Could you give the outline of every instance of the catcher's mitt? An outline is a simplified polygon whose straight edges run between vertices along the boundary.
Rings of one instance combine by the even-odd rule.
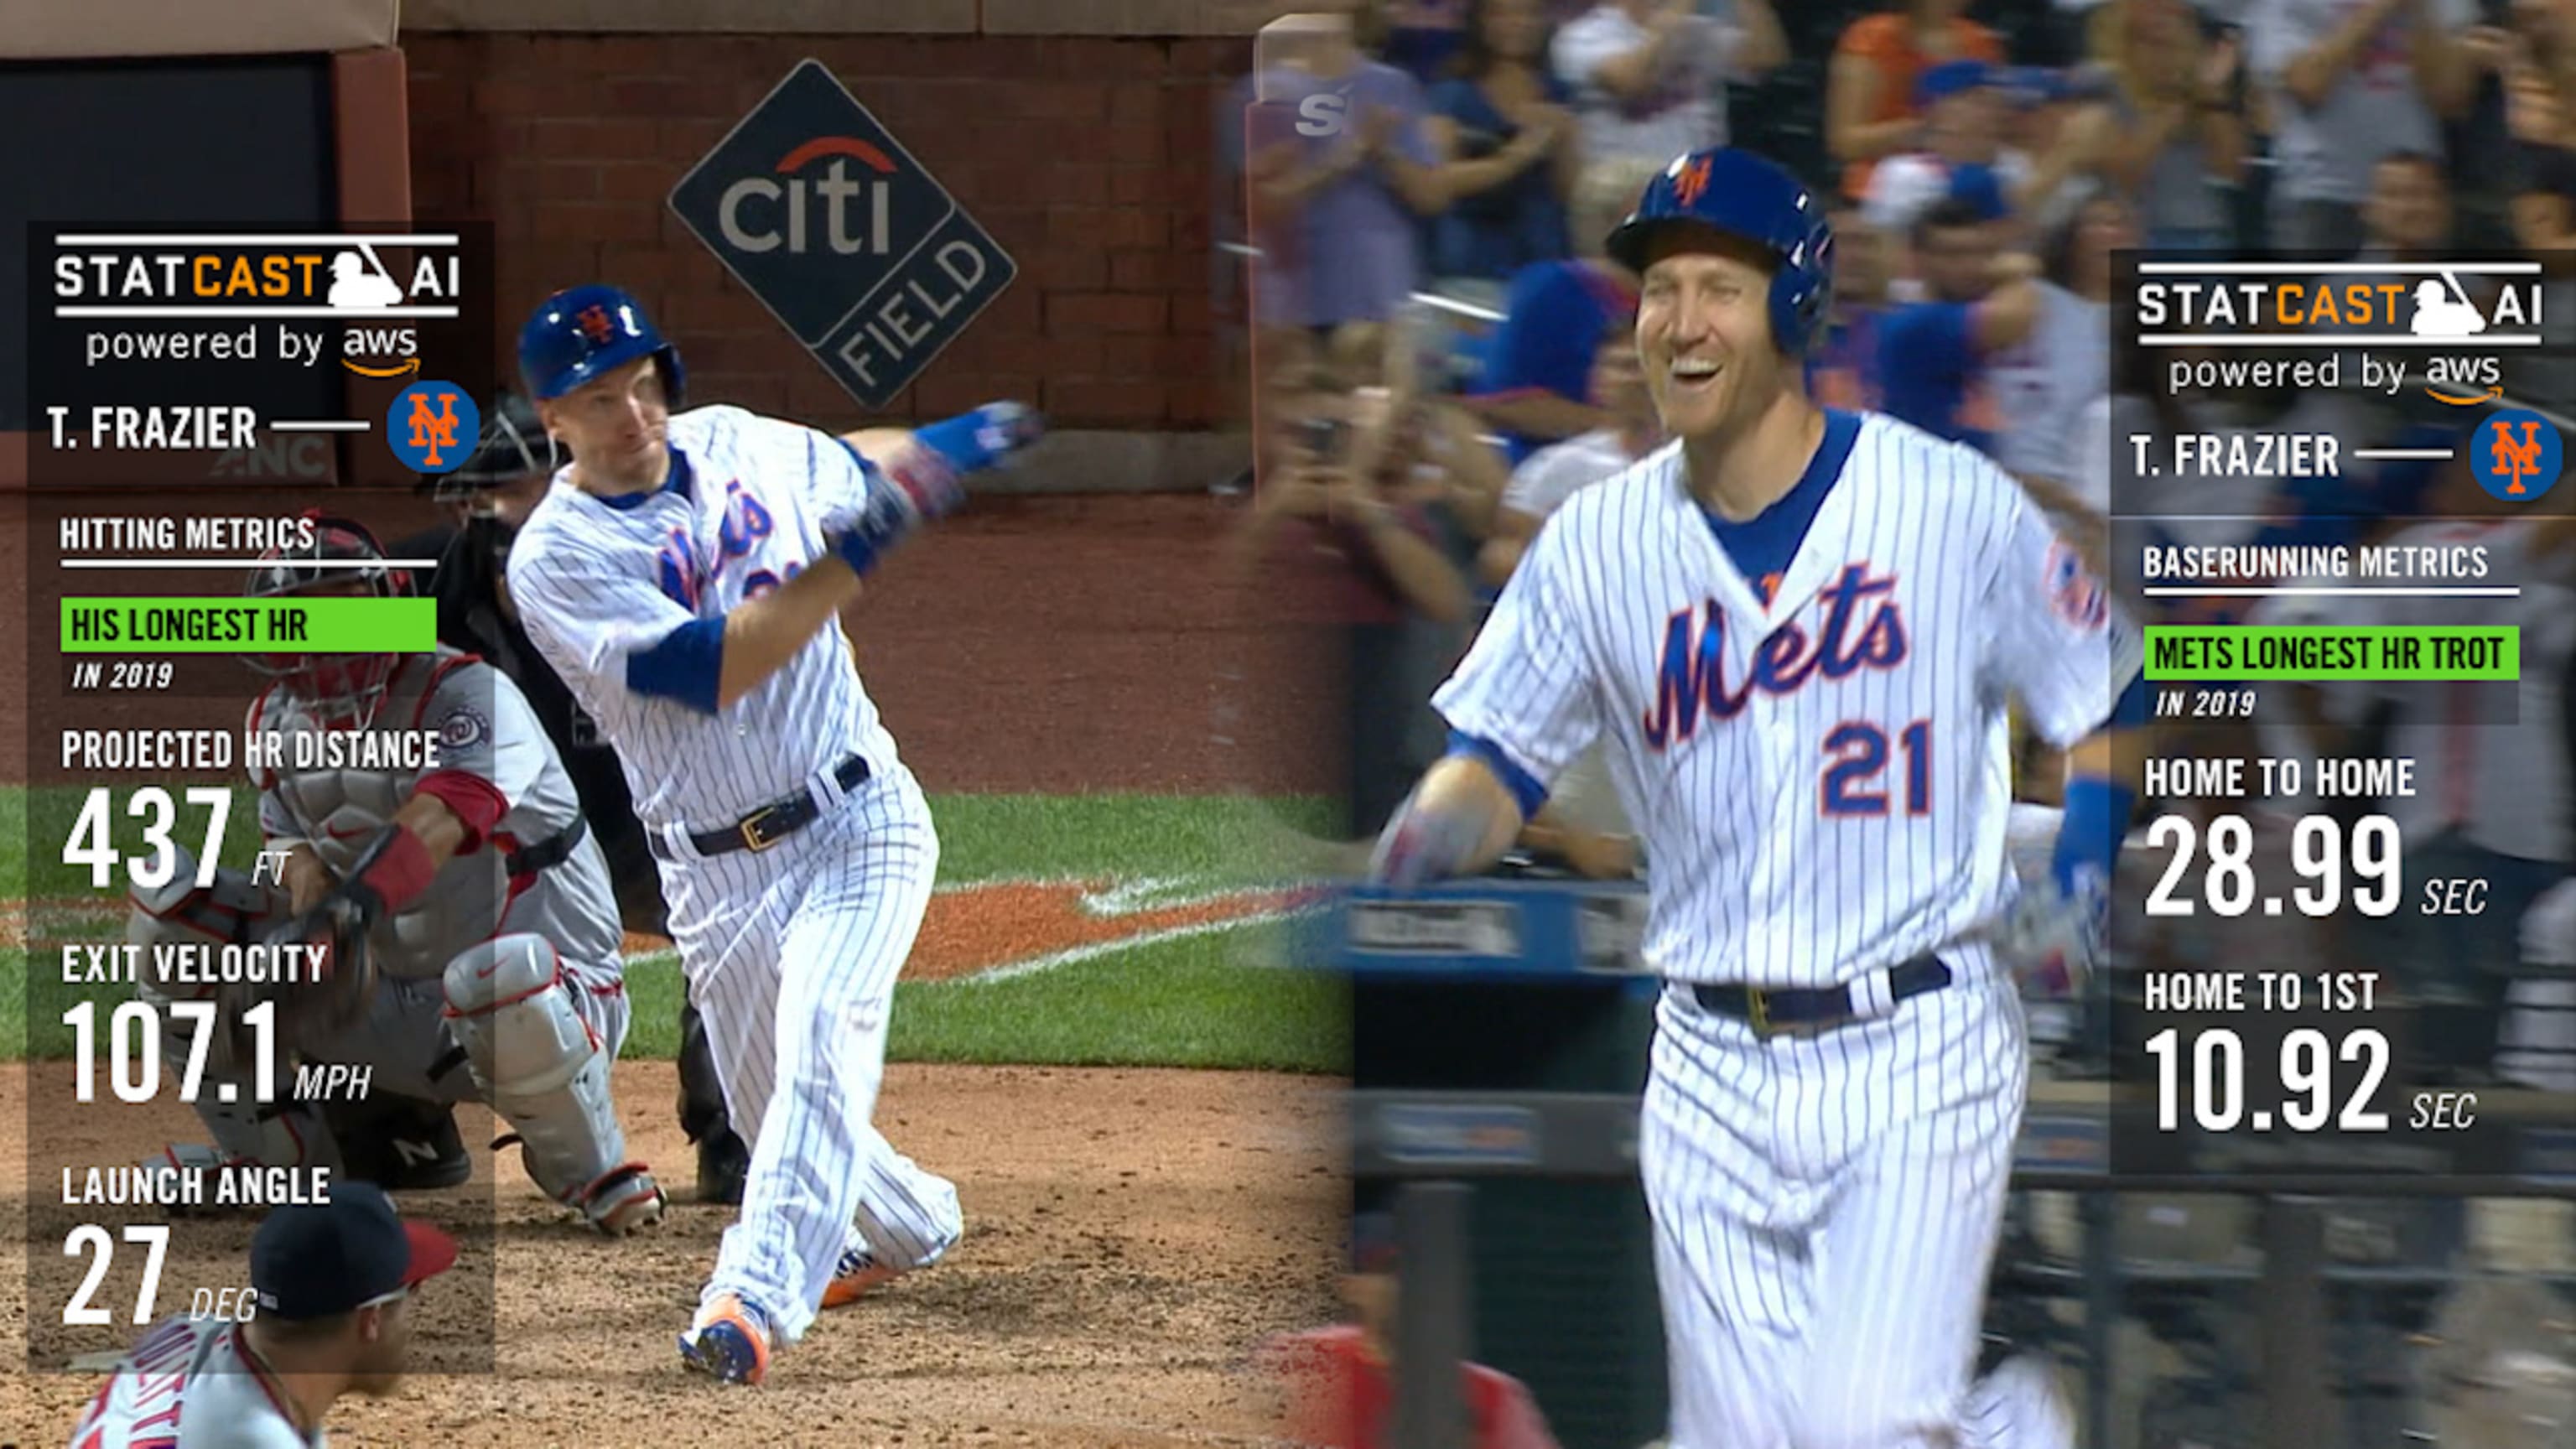
[[[265,999],[277,1003],[276,1027],[280,1042],[310,1047],[333,1039],[364,1017],[374,996],[379,974],[369,938],[371,916],[361,903],[336,892],[270,936],[270,945],[305,945],[316,949],[300,957],[293,979],[228,985],[221,1019],[236,1032],[242,1031],[241,1011]]]

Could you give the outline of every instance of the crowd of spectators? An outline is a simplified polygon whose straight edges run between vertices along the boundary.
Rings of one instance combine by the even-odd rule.
[[[1442,738],[1424,700],[1549,509],[1661,444],[1626,335],[1637,285],[1600,247],[1654,171],[1694,147],[1732,140],[1792,166],[1830,200],[1838,239],[1830,330],[1807,364],[1810,390],[1832,406],[1874,409],[1988,453],[2100,557],[2136,436],[2320,426],[2353,450],[2464,441],[2468,417],[2430,402],[2169,388],[2164,354],[2115,343],[2115,256],[2140,246],[2187,255],[2299,248],[2323,260],[2407,260],[2509,246],[2544,258],[2548,313],[2576,313],[2576,0],[1595,0],[1323,0],[1264,33],[1255,72],[1228,103],[1241,230],[1264,479],[1285,482],[1259,509],[1261,531],[1299,517],[1371,603],[1353,673],[1404,680],[1365,707],[1403,714],[1403,730],[1355,714],[1350,739],[1405,738],[1406,755],[1354,792],[1353,835],[1369,834]],[[2202,514],[2170,528],[2176,542],[2378,540],[2468,478],[2454,463],[2348,461],[2333,479],[2243,479],[2122,511]],[[2509,858],[2492,870],[2524,904],[2567,879],[2576,850],[2561,678],[2576,640],[2525,628],[2527,693],[2514,734],[2549,744],[2515,751],[2513,829],[2426,818],[2409,830]],[[1581,774],[1535,837],[1587,872],[1616,873],[1635,863],[1611,790]],[[2388,739],[2418,702],[2346,700],[2294,724],[2308,748]],[[2576,411],[2576,362],[2546,348],[2505,364],[2514,401]],[[2514,940],[2495,932],[2441,945],[2490,1024]],[[2434,1052],[2469,1078],[2495,1069],[2500,1050],[2492,1025],[2438,1040]],[[2563,607],[2573,595],[2533,588],[2516,608]],[[2570,550],[2525,549],[2538,569]],[[2476,524],[2508,543],[2513,521]]]

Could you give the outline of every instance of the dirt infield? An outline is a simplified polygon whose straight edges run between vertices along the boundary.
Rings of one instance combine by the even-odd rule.
[[[389,1402],[347,1402],[330,1427],[337,1445],[584,1445],[628,1438],[643,1427],[657,1443],[1064,1446],[1068,1449],[1258,1442],[1267,1417],[1262,1383],[1243,1369],[1246,1352],[1266,1334],[1328,1320],[1345,1196],[1335,1164],[1335,1097],[1330,1083],[1260,1074],[893,1066],[878,1121],[903,1150],[959,1181],[969,1234],[948,1261],[853,1308],[827,1315],[758,1390],[723,1390],[678,1369],[670,1337],[685,1322],[730,1210],[684,1204],[654,1237],[612,1245],[567,1222],[536,1195],[511,1153],[499,1171],[498,1376],[414,1379]],[[96,1378],[83,1374],[0,1375],[0,1442],[59,1444]],[[621,1110],[637,1148],[687,1187],[691,1157],[670,1119],[676,1074],[667,1063],[622,1063]],[[26,1265],[13,1237],[0,1276],[1,1350],[24,1362]],[[0,1186],[13,1219],[26,1205],[24,1122],[0,1113]],[[138,1157],[159,1143],[136,1141],[64,1144],[103,1163]],[[20,1067],[0,1071],[0,1100],[25,1100]],[[488,1191],[494,1159],[478,1153],[476,1191]]]

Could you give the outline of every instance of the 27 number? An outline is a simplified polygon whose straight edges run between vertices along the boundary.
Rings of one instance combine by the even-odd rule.
[[[1885,816],[1890,812],[1890,796],[1882,780],[1888,765],[1889,737],[1878,725],[1851,721],[1837,726],[1825,739],[1824,750],[1832,758],[1821,779],[1821,810],[1828,816]],[[1896,741],[1904,759],[1904,812],[1912,818],[1929,814],[1931,797],[1930,720],[1917,720],[1901,728]]]
[[[106,1326],[113,1322],[111,1310],[87,1306],[108,1273],[114,1242],[106,1228],[94,1225],[76,1226],[65,1241],[64,1256],[76,1257],[85,1251],[94,1253],[94,1259],[78,1290],[64,1309],[63,1321],[66,1326]],[[122,1228],[123,1241],[147,1245],[147,1254],[132,1323],[140,1326],[151,1322],[171,1229],[166,1225],[139,1225]]]

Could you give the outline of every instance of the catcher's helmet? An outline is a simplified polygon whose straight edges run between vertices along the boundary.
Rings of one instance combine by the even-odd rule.
[[[670,406],[676,409],[682,402],[684,374],[676,349],[663,337],[633,295],[610,285],[589,285],[557,293],[540,304],[520,331],[517,356],[524,385],[535,400],[552,400],[638,358],[653,357],[659,368]]]
[[[344,517],[308,509],[311,545],[269,549],[248,579],[243,593],[251,599],[309,594],[323,588],[350,588],[363,597],[404,597],[414,592],[409,571],[392,565],[380,543],[363,525]],[[255,670],[280,682],[323,723],[334,728],[363,728],[372,721],[399,658],[393,653],[345,654],[255,652],[246,657]]]
[[[564,461],[561,450],[528,400],[514,392],[502,391],[482,413],[484,426],[475,451],[462,466],[448,473],[421,476],[416,489],[442,501],[463,499],[532,476],[553,474]]]
[[[1833,241],[1823,199],[1781,166],[1748,151],[1720,146],[1679,156],[1648,184],[1635,211],[1608,235],[1606,254],[1629,270],[1642,273],[1651,259],[1654,239],[1667,229],[1691,223],[1751,241],[1770,251],[1776,262],[1770,289],[1770,322],[1779,349],[1798,356],[1813,347],[1825,324],[1830,294]]]

